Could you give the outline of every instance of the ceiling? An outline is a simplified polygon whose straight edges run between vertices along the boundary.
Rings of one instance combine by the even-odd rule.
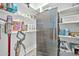
[[[52,7],[50,8],[58,7],[58,9],[59,11],[73,6],[73,3],[30,3],[30,8],[28,8],[26,4],[22,3],[18,3],[19,7],[19,9],[18,9],[20,12],[25,14],[25,13],[29,14],[34,15],[40,12],[40,10],[38,9],[42,8],[43,10],[47,8],[48,8]],[[79,4],[78,3],[78,5],[79,5]]]
[[[23,14],[29,14],[34,15],[38,13],[34,8],[35,7],[31,8],[31,7],[28,8],[26,4],[22,3],[17,3],[18,5],[18,9],[19,7],[18,11]]]
[[[36,10],[40,8],[41,7],[42,7],[48,4],[49,3],[30,3],[30,6],[34,9]]]
[[[33,9],[37,10],[39,7],[43,5],[43,3],[31,3],[30,5]]]
[[[40,8],[44,9],[48,8],[52,7],[50,8],[58,7],[58,11],[60,11],[67,8],[71,7],[75,5],[79,5],[79,3],[30,3],[30,6],[34,9],[38,11]]]

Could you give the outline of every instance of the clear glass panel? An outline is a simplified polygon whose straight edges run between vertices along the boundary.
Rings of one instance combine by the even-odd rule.
[[[47,11],[41,12],[43,13],[38,14],[36,18],[37,18],[37,23],[36,21],[37,25],[37,30],[38,30],[37,34],[36,38],[37,36],[37,55],[48,56],[48,55],[51,56],[57,55],[57,43],[58,45],[57,41],[58,33],[57,26],[58,28],[57,24],[58,16],[57,12],[57,8],[53,8],[53,9]]]

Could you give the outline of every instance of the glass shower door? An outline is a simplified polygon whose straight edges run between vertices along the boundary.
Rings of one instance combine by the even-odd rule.
[[[37,39],[37,55],[40,56],[38,55],[47,56],[56,56],[57,54],[57,50],[58,42],[57,44],[58,38],[58,19],[57,8],[53,8],[53,9],[45,11],[39,14],[38,14],[36,18],[37,18],[37,37],[36,35]]]

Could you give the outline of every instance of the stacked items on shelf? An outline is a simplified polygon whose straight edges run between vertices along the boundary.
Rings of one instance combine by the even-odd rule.
[[[66,52],[64,55],[66,55],[66,53],[70,53],[71,55],[79,55],[78,51],[79,52],[79,30],[78,29],[79,29],[78,25],[79,26],[79,13],[78,12],[79,7],[73,7],[74,8],[68,9],[68,10],[65,10],[59,13],[61,13],[61,16],[60,17],[61,19],[60,20],[59,26],[60,26],[59,38],[60,37],[60,51],[64,51]],[[67,49],[62,49],[62,47],[64,48],[65,47],[67,48],[68,46],[69,50],[72,52],[67,51]],[[74,12],[71,12],[71,10]],[[61,46],[63,44],[63,46]],[[70,11],[70,12],[69,11]],[[64,47],[63,47],[64,46]],[[61,53],[61,52],[60,53]]]
[[[35,15],[30,15],[32,14],[25,12],[26,13],[22,13],[18,11],[16,14],[17,16],[17,14],[27,18],[30,19],[36,20],[35,19]]]
[[[63,17],[61,19],[61,23],[59,23],[60,26],[64,25],[68,25],[65,27],[73,25],[74,23],[74,25],[77,24],[79,24],[79,14],[75,15],[74,15]],[[73,37],[77,37],[78,39],[79,35],[79,34],[78,30],[77,32],[75,31],[71,32],[70,29],[70,28],[63,28],[65,29],[60,29],[60,35],[66,36],[67,38],[67,36],[72,38]],[[75,19],[75,20],[74,21],[74,19]],[[76,26],[77,26],[78,25],[76,25]]]
[[[60,41],[60,51],[67,52],[71,52],[71,51],[68,45],[70,45],[65,41]],[[62,38],[60,37],[65,37],[69,36],[69,29],[65,28],[66,29],[61,29],[59,33],[59,37]]]
[[[13,13],[17,12],[18,8],[17,4],[11,3],[0,3],[0,9]]]
[[[59,36],[62,37],[74,38],[79,38],[79,32],[69,32],[69,29],[60,29]]]
[[[12,33],[16,33],[17,31],[23,31],[23,32],[35,32],[36,31],[36,25],[35,24],[25,24],[25,20],[21,21],[21,19],[15,19],[15,20],[14,19],[12,23],[14,23],[12,24]],[[8,13],[8,12],[4,11],[1,10],[1,14],[3,15],[1,16],[2,17],[1,19],[3,19],[3,21],[6,21],[5,17],[6,18],[4,15],[6,15],[6,16],[11,13]],[[26,21],[29,22],[32,21],[35,22],[36,21],[31,19]],[[18,15],[16,16],[15,14],[14,16],[11,14],[13,16],[13,18],[16,18]],[[22,19],[26,19],[25,17],[22,17]],[[22,16],[20,15],[20,16]],[[20,20],[18,21],[18,20]],[[7,15],[6,14],[7,14]],[[2,21],[2,20],[1,21]],[[5,25],[6,25],[6,24]],[[5,26],[4,26],[5,27]]]
[[[61,41],[60,47],[60,51],[67,52],[71,52],[70,47],[69,49],[69,44],[65,41]]]
[[[35,24],[28,24],[24,25],[26,24],[22,21],[13,21],[12,31],[15,33],[18,31],[27,32],[35,32],[36,30]]]

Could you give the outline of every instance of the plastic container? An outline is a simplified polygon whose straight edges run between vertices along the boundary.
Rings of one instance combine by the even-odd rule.
[[[7,3],[3,3],[4,7],[3,6],[3,10],[7,10]]]
[[[9,4],[7,4],[7,11],[14,13],[17,12],[17,8],[18,10],[17,5],[18,4],[11,3]]]
[[[3,3],[0,3],[0,9],[3,9],[4,5],[3,7]]]
[[[64,35],[64,30],[62,29],[60,29],[59,35]]]
[[[78,55],[79,55],[79,45],[77,46],[75,46],[74,51],[75,54]]]
[[[69,35],[69,29],[65,28],[67,29],[64,29],[66,37],[67,36]]]

